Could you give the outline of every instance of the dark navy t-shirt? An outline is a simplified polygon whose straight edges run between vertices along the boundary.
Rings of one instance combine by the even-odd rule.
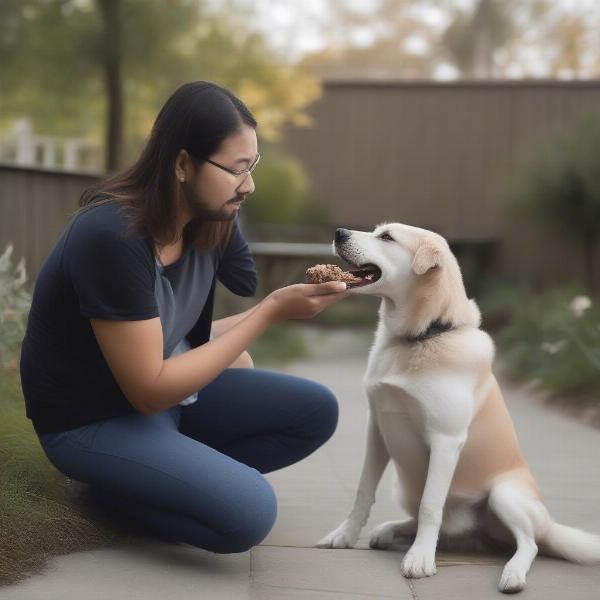
[[[136,412],[119,387],[102,354],[90,324],[89,318],[117,320],[140,320],[160,317],[164,340],[163,359],[178,353],[184,348],[195,347],[209,340],[216,278],[238,296],[254,296],[257,280],[255,264],[236,217],[231,236],[226,248],[202,252],[193,247],[187,248],[177,262],[162,268],[156,260],[152,243],[137,232],[127,234],[127,218],[117,202],[94,207],[79,215],[68,224],[41,268],[35,284],[26,332],[21,348],[20,371],[27,417],[31,419],[37,433],[55,432],[76,428],[103,419]]]

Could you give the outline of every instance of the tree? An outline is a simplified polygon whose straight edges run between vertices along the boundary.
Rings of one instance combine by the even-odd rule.
[[[4,0],[0,5],[0,91],[0,128],[21,115],[31,116],[36,132],[82,137],[82,133],[98,142],[106,140],[108,169],[115,169],[136,155],[144,141],[158,110],[172,91],[186,81],[208,79],[230,88],[246,102],[260,122],[259,133],[267,139],[276,139],[284,123],[308,124],[303,108],[320,95],[320,87],[313,77],[273,57],[262,36],[249,28],[237,27],[235,20],[242,16],[208,8],[210,3],[197,0],[172,0],[168,3],[157,0]]]
[[[600,24],[600,5],[578,2],[567,4],[550,0],[529,0],[525,2],[508,2],[504,0],[473,0],[467,3],[457,0],[375,0],[366,4],[348,0],[333,0],[325,5],[327,9],[313,26],[323,40],[323,49],[305,54],[300,63],[323,77],[437,78],[460,77],[597,77],[600,73],[600,40],[596,33]],[[293,8],[299,14],[309,11],[300,3]]]
[[[494,54],[498,48],[504,47],[515,36],[515,25],[507,4],[501,0],[477,0],[474,9],[470,12],[454,9],[452,22],[444,32],[441,41],[452,62],[457,66],[462,74],[467,77],[484,78],[490,78],[497,75],[497,70],[494,59]]]
[[[106,142],[106,157],[105,164],[108,172],[116,171],[122,162],[123,142],[123,84],[121,72],[122,63],[121,42],[121,27],[120,0],[97,0],[103,16],[105,39],[104,69],[108,111]]]

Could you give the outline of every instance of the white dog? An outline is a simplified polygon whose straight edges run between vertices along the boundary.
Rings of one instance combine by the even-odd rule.
[[[397,497],[410,519],[383,523],[373,531],[369,545],[373,548],[389,548],[402,537],[415,537],[402,562],[402,575],[416,579],[436,573],[435,554],[438,539],[483,539],[516,546],[516,551],[504,568],[498,588],[505,593],[524,589],[527,573],[538,552],[582,563],[600,562],[600,537],[553,521],[541,500],[539,489],[520,451],[515,431],[492,368],[495,351],[491,337],[479,328],[482,316],[474,300],[467,298],[459,266],[445,239],[434,232],[398,223],[383,223],[370,232],[337,229],[333,251],[357,270],[350,271],[363,281],[349,285],[353,293],[381,296],[378,326],[363,382],[369,405],[366,454],[353,509],[341,525],[316,544],[322,548],[346,548],[354,546],[368,518],[378,484],[390,458],[398,479]]]

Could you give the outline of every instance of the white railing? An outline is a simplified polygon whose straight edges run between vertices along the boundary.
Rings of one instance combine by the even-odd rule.
[[[99,173],[103,171],[102,147],[83,138],[71,138],[55,136],[35,135],[29,118],[23,118],[15,121],[11,132],[0,137],[0,162],[21,166],[66,171]]]

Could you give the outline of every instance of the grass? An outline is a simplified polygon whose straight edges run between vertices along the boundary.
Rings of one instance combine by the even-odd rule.
[[[49,462],[42,449],[29,419],[25,415],[18,371],[0,371],[0,585],[13,584],[42,571],[49,558],[78,551],[123,543],[145,534],[138,529],[94,503],[89,496],[89,486],[66,477]]]

